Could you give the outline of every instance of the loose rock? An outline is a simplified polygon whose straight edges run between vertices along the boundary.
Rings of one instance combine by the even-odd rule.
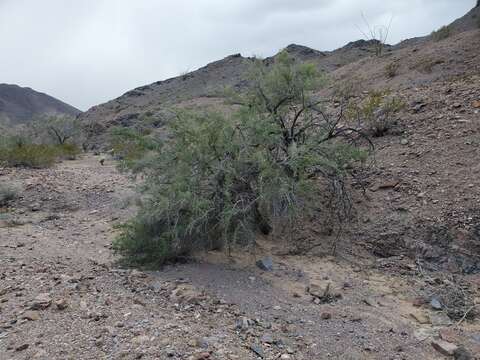
[[[448,356],[453,356],[456,350],[457,351],[458,350],[458,346],[452,343],[441,340],[435,340],[431,343],[435,350],[436,350],[443,355]]]
[[[256,262],[257,267],[265,271],[273,271],[273,259],[270,257],[266,257],[262,259],[261,259]]]
[[[35,321],[40,320],[40,316],[38,312],[36,311],[27,311],[23,314],[22,318],[25,319],[32,321]]]
[[[44,293],[37,296],[33,301],[30,307],[31,310],[43,310],[47,308],[51,305],[52,301],[52,300],[49,294]]]

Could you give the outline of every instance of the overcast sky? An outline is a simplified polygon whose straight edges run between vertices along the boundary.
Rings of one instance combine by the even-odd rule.
[[[331,50],[362,37],[358,27],[363,27],[361,13],[365,14],[371,24],[387,24],[393,15],[389,43],[395,43],[403,39],[423,35],[465,14],[475,4],[474,0],[167,0],[0,0],[0,83],[14,83],[47,93],[83,110],[116,97],[133,88],[177,75],[187,70],[192,70],[234,53],[245,55],[269,56],[291,43],[301,44],[320,50]]]

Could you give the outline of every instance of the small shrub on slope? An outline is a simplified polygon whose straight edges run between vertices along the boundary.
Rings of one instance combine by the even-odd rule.
[[[393,125],[396,119],[396,114],[406,106],[403,101],[399,98],[391,95],[389,91],[385,90],[378,90],[376,91],[370,91],[367,97],[358,103],[350,103],[347,115],[349,119],[355,121],[360,127],[364,128],[367,133],[375,137],[380,137],[386,135]]]
[[[439,29],[433,32],[432,33],[431,35],[434,41],[441,41],[450,37],[451,33],[452,32],[450,27],[448,26],[444,26]]]

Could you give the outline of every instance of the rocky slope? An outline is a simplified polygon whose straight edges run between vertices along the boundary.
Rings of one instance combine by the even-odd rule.
[[[114,125],[131,126],[145,114],[154,115],[169,106],[185,102],[214,103],[216,99],[222,98],[225,88],[231,88],[237,91],[248,86],[248,73],[254,59],[243,57],[239,54],[235,54],[184,75],[137,88],[126,93],[118,98],[92,108],[80,115],[80,119],[87,124],[94,122],[99,123],[107,127]],[[301,45],[291,44],[284,49],[292,55],[302,61],[308,61],[317,64],[319,69],[329,72],[333,71],[345,65],[356,61],[372,54],[371,42],[360,40],[349,44],[342,48],[331,52],[322,52]],[[265,59],[267,63],[272,61],[273,57]]]
[[[37,117],[47,115],[62,115],[77,116],[81,111],[65,103],[46,94],[38,92],[30,88],[7,84],[0,84],[0,120],[14,124],[25,123]]]
[[[223,91],[226,87],[231,88],[237,91],[248,85],[247,74],[253,60],[237,54],[232,55],[192,72],[177,77],[136,88],[115,99],[92,108],[80,115],[80,119],[86,124],[97,123],[104,127],[115,125],[130,126],[136,123],[144,115],[154,116],[167,107],[185,103],[190,104],[216,104],[222,99]],[[383,78],[383,69],[379,70],[377,65],[378,61],[374,54],[372,41],[358,40],[334,51],[324,52],[294,44],[290,45],[285,48],[289,53],[301,61],[314,62],[319,68],[335,78],[345,73],[344,69],[350,66],[357,69],[358,73],[366,73],[376,71],[375,80],[380,74]],[[395,46],[386,45],[385,54],[379,62],[395,61],[416,79],[419,72],[421,77],[429,81],[435,80],[437,76],[423,76],[425,72],[430,72],[429,68],[450,61],[443,59],[451,54],[451,49],[440,44],[434,44],[429,35],[428,37],[407,40]],[[477,20],[480,15],[480,8],[476,7],[463,17],[450,25],[453,35],[478,28]],[[428,59],[428,52],[436,52],[437,50],[442,53],[442,59]],[[467,44],[460,39],[461,46],[453,41],[453,46],[457,48],[467,46],[473,51],[473,44]],[[413,77],[407,76],[404,83],[411,81]],[[445,75],[450,75],[452,71],[444,73],[436,71]],[[272,61],[273,57],[265,59],[266,62]],[[414,60],[418,60],[418,64],[411,64]],[[370,76],[364,77],[372,83]],[[431,50],[424,52],[424,46]],[[453,49],[455,55],[458,49]],[[422,67],[428,70],[423,71]]]

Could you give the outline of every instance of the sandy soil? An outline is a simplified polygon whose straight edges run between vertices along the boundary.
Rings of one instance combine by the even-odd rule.
[[[415,307],[417,297],[423,294],[434,277],[440,282],[444,275],[420,272],[414,261],[403,258],[377,260],[373,258],[359,259],[354,263],[339,258],[311,256],[273,256],[274,270],[266,273],[255,266],[255,260],[266,254],[275,253],[272,243],[263,241],[255,256],[238,253],[229,258],[222,253],[200,254],[189,263],[170,266],[154,273],[117,268],[110,244],[116,232],[113,226],[132,216],[134,187],[132,180],[117,172],[112,161],[102,167],[95,156],[85,155],[82,159],[62,163],[46,170],[0,169],[0,181],[14,184],[20,191],[20,197],[9,209],[2,209],[0,227],[0,359],[259,359],[387,359],[439,359],[443,357],[431,345],[431,341],[440,335],[458,345],[462,344],[473,354],[480,353],[480,322],[463,322],[459,326],[418,323],[411,314],[438,315],[427,305]],[[325,286],[327,282],[339,298],[324,304],[313,295],[312,288]]]

